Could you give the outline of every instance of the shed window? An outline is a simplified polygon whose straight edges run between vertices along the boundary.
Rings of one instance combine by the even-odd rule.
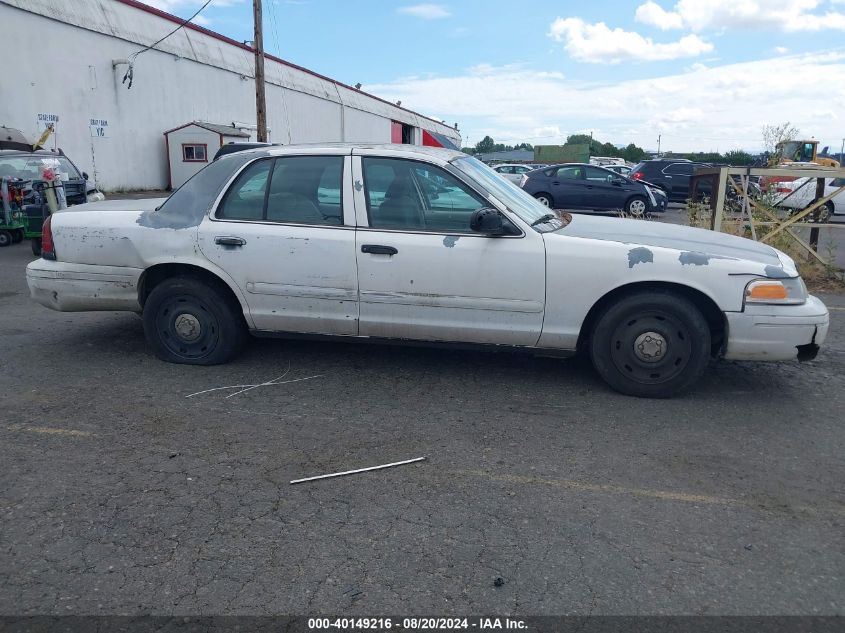
[[[207,162],[207,144],[182,144],[183,162]]]

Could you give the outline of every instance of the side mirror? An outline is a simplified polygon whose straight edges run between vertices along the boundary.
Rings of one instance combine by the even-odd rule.
[[[619,177],[615,177],[612,181],[612,184],[616,186],[620,186],[624,184],[626,182],[624,178]]]
[[[497,210],[489,207],[486,207],[476,210],[471,217],[470,224],[471,230],[491,236],[504,235],[506,231],[501,213]]]
[[[82,172],[82,175],[83,179],[88,180],[89,178],[89,176],[87,172]]]

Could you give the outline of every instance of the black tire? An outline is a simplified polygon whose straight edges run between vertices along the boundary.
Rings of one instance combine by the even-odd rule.
[[[11,231],[5,230],[0,230],[0,247],[5,247],[10,246],[13,242],[13,236]]]
[[[550,209],[554,208],[554,202],[552,196],[549,194],[543,193],[539,193],[534,196],[539,202],[545,206],[550,208]]]
[[[241,309],[222,288],[191,277],[175,277],[164,281],[155,286],[145,302],[142,315],[145,334],[157,357],[168,362],[195,365],[212,365],[228,362],[241,350],[246,338],[246,328]]]
[[[31,249],[34,256],[41,257],[41,250],[42,242],[41,238],[33,238],[31,241]]]
[[[12,232],[13,243],[17,244],[22,242],[25,236],[23,229],[17,229]]]
[[[648,204],[645,197],[637,195],[627,200],[625,204],[624,211],[626,215],[636,217],[645,217],[648,212]]]
[[[697,307],[683,296],[669,291],[650,291],[630,294],[616,301],[604,311],[595,324],[590,338],[590,354],[595,369],[612,388],[624,394],[640,397],[664,398],[677,394],[690,387],[702,376],[710,360],[711,336],[707,322]]]

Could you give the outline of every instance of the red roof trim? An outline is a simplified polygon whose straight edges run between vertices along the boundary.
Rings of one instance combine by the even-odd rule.
[[[265,58],[324,80],[350,90],[360,92],[376,100],[440,125],[446,124],[389,102],[381,98],[364,91],[358,90],[348,85],[272,55],[265,52]],[[228,37],[188,21],[183,27],[193,30],[247,51],[254,54],[254,49]],[[178,24],[182,23],[183,19],[143,3],[136,0],[116,0],[121,3],[138,9]]]

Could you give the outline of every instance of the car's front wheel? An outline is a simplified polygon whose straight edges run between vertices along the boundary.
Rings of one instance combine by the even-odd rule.
[[[13,236],[11,232],[6,230],[0,230],[0,247],[5,247],[11,245],[13,242]]]
[[[645,198],[638,196],[634,196],[626,202],[624,210],[627,215],[635,217],[642,217],[646,215],[647,209],[647,204]]]
[[[590,354],[594,366],[603,379],[614,389],[624,394],[641,397],[668,397],[692,386],[703,374],[710,359],[711,337],[708,324],[701,312],[691,301],[679,294],[663,291],[650,291],[631,294],[613,302],[600,316],[593,329],[590,340]]]
[[[551,208],[554,206],[553,201],[550,195],[545,193],[535,194],[534,198],[544,206]]]
[[[191,277],[176,277],[162,282],[153,289],[145,302],[142,314],[145,334],[156,355],[163,360],[175,363],[201,365],[213,365],[227,362],[239,352],[246,338],[246,329],[239,306],[220,288]]]
[[[42,243],[42,238],[33,238],[31,241],[31,249],[34,256],[40,257],[41,253]]]

